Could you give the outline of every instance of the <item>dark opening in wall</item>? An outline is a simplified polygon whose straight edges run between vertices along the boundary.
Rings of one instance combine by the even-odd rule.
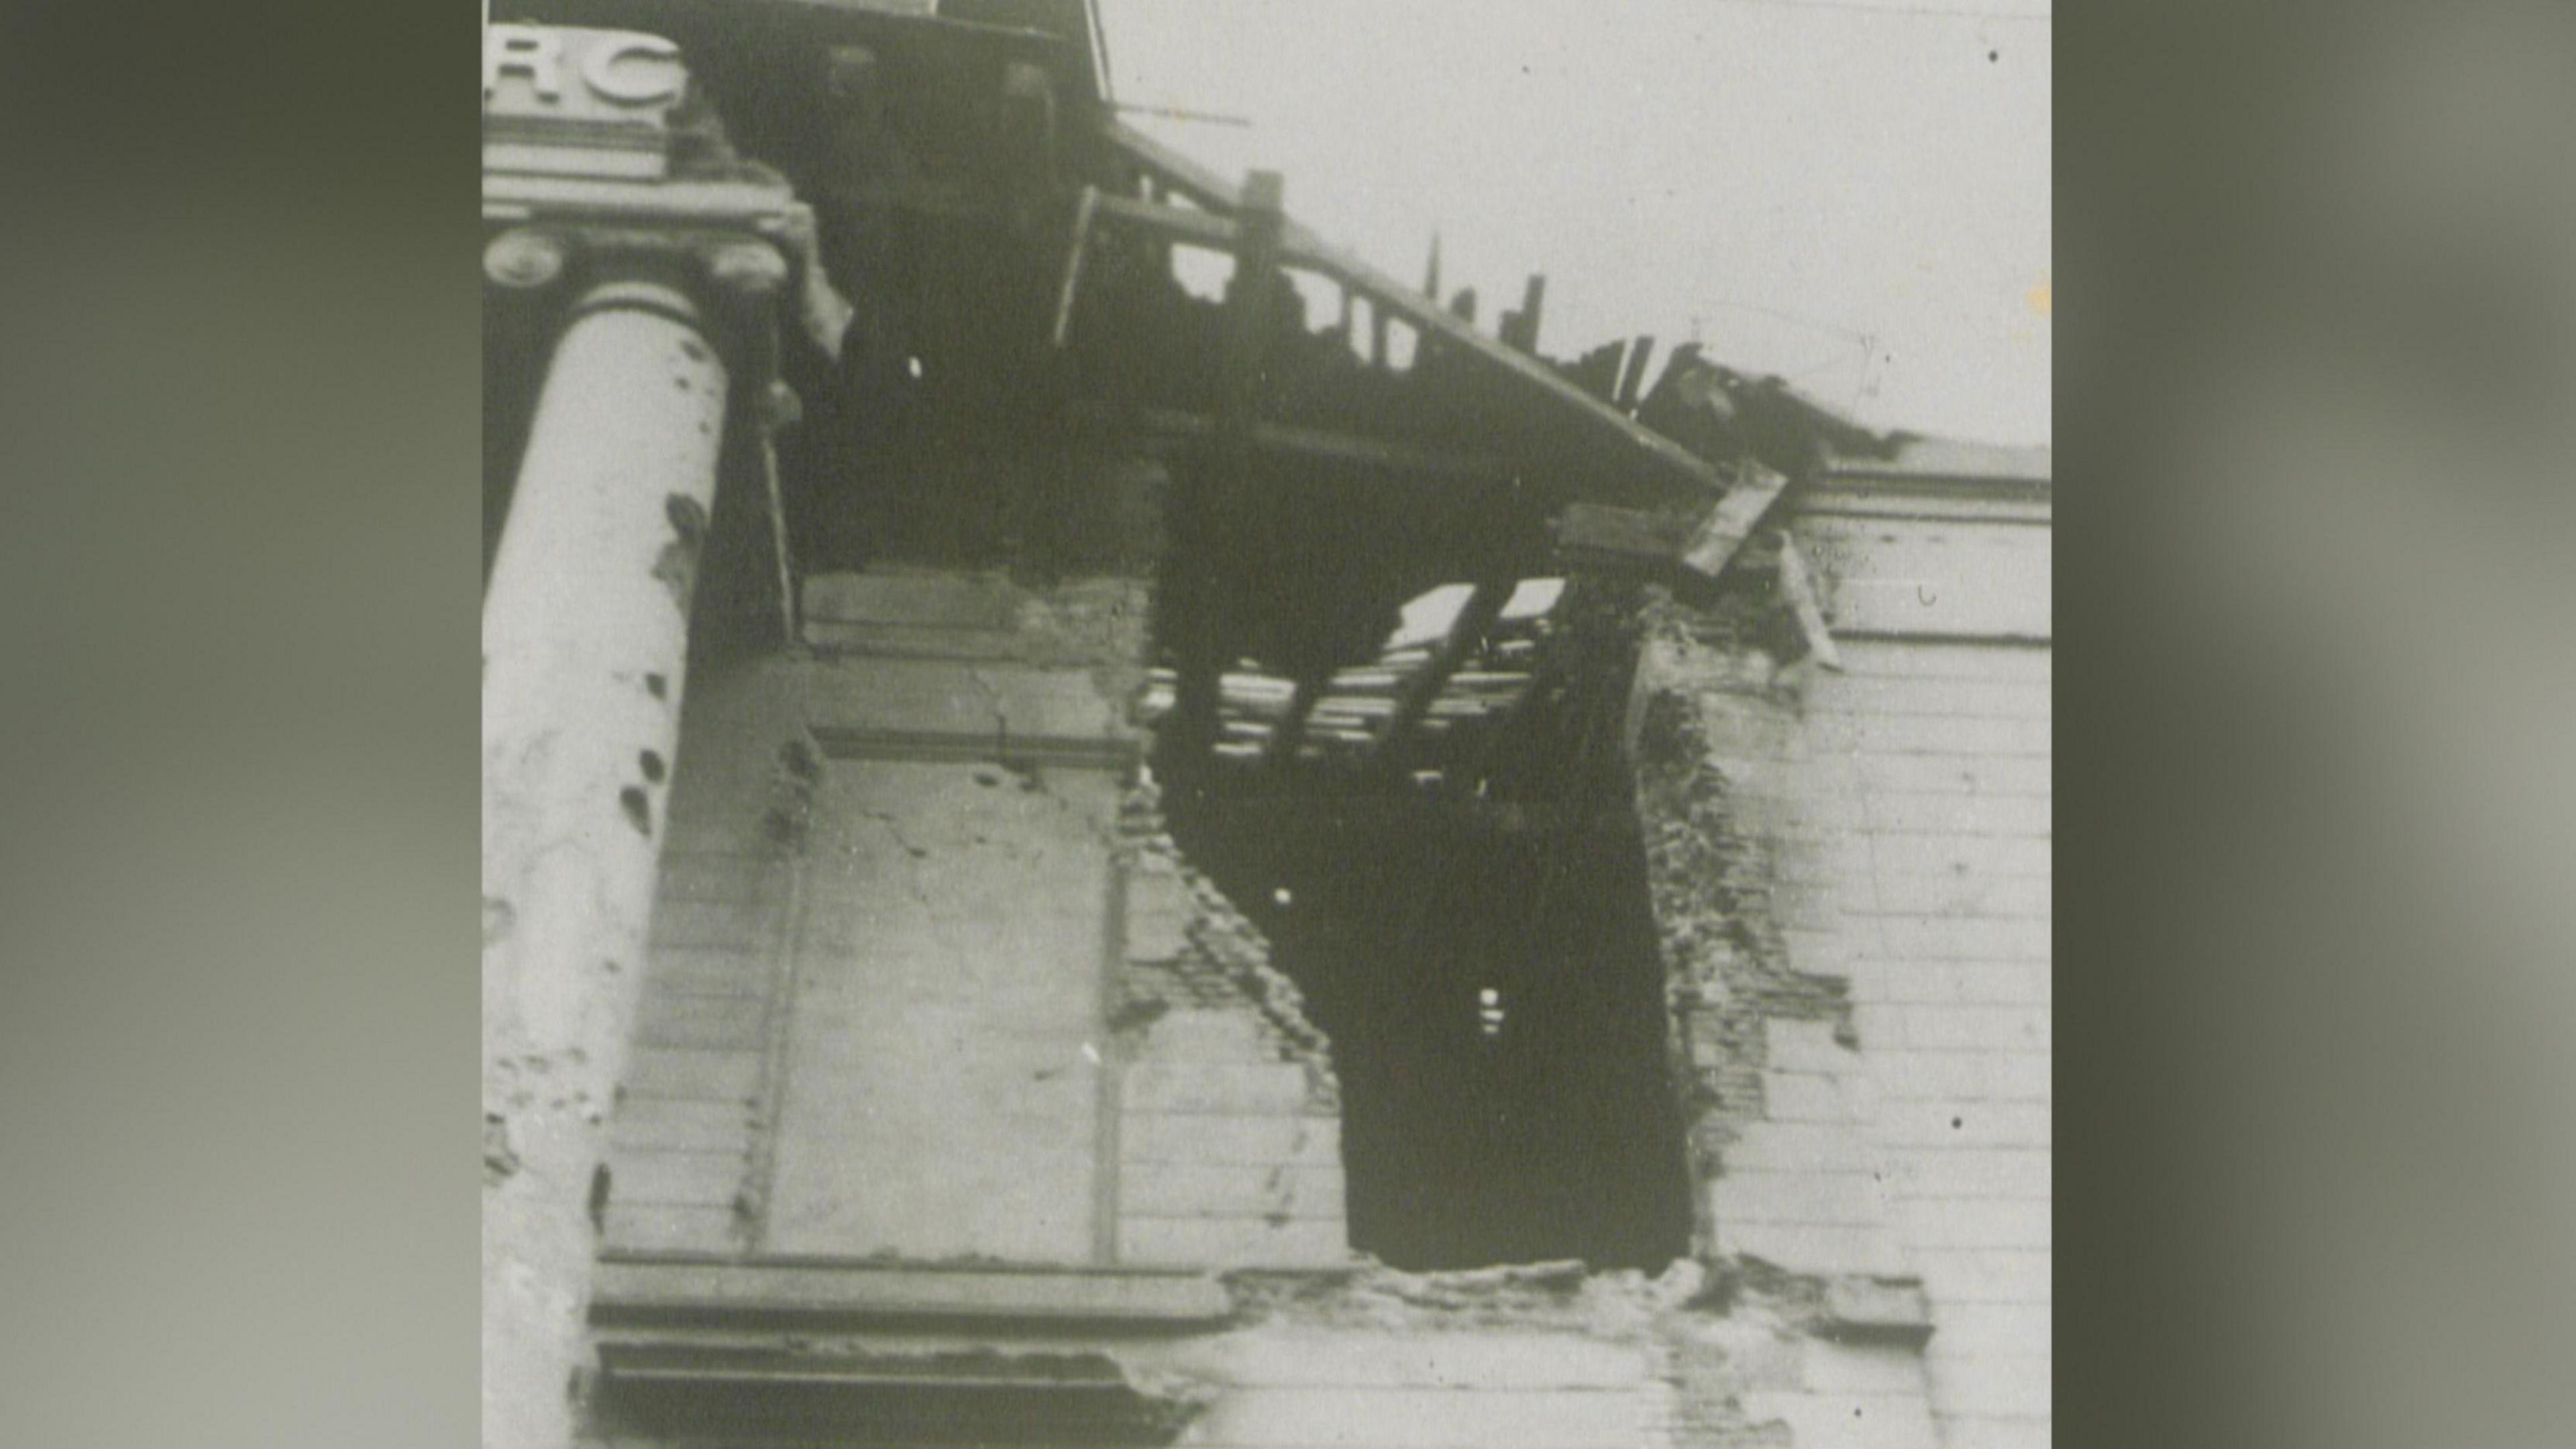
[[[1577,1258],[1597,1268],[1661,1269],[1688,1250],[1695,1212],[1680,1097],[1671,1078],[1663,963],[1621,735],[1638,646],[1635,588],[1599,578],[1569,578],[1538,625],[1475,625],[1480,652],[1459,671],[1510,684],[1509,703],[1474,706],[1390,746],[1382,726],[1298,760],[1227,758],[1222,718],[1218,744],[1199,749],[1177,704],[1158,733],[1156,766],[1173,840],[1269,938],[1272,965],[1298,984],[1309,1019],[1329,1037],[1342,1100],[1347,1221],[1353,1246],[1401,1269],[1430,1270]],[[1156,605],[1156,641],[1178,687],[1192,644],[1261,678],[1339,680],[1354,666],[1413,669],[1388,650],[1406,605],[1462,579],[1544,580],[1558,567],[1536,502],[1471,490],[1369,488],[1312,468],[1293,477],[1272,465],[1217,513],[1190,506],[1217,491],[1180,469]],[[1503,637],[1517,629],[1530,651],[1505,660]]]
[[[1287,813],[1318,806],[1282,798],[1271,828],[1189,829],[1176,819],[1176,836],[1271,938],[1273,964],[1299,984],[1314,1022],[1330,1036],[1342,1094],[1348,1223],[1353,1246],[1404,1270],[1431,1270],[1578,1258],[1596,1268],[1658,1271],[1688,1250],[1692,1216],[1683,1123],[1667,1067],[1662,967],[1636,828],[1622,815],[1584,829],[1504,832],[1431,809],[1374,821],[1368,830],[1278,828]]]

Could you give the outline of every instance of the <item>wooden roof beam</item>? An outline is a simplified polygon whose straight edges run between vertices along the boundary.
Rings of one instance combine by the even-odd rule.
[[[1687,496],[1708,497],[1724,489],[1724,481],[1711,465],[1567,381],[1551,367],[1473,329],[1439,305],[1291,220],[1282,227],[1282,260],[1322,273],[1369,296],[1373,307],[1402,318],[1424,335],[1466,352],[1530,390],[1546,396],[1589,426],[1621,462],[1633,462]],[[1218,222],[1234,216],[1243,203],[1238,185],[1119,122],[1104,127],[1107,141],[1170,190],[1191,199]],[[1231,249],[1231,232],[1177,221],[1203,243]],[[1114,210],[1132,220],[1175,209],[1132,203]]]

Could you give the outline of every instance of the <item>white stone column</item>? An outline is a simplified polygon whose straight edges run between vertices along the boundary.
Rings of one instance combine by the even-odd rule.
[[[485,1449],[563,1449],[571,1433],[571,1382],[581,1356],[586,1290],[595,1245],[607,1120],[639,993],[683,698],[690,604],[715,492],[730,378],[688,295],[657,280],[600,281],[577,302],[550,360],[483,606],[483,941],[485,1134],[483,1368]]]

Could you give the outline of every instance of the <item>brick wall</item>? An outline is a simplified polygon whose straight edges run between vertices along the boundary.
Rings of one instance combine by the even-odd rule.
[[[675,778],[641,1004],[611,1130],[603,1245],[611,1249],[729,1251],[746,1245],[757,1212],[754,1197],[766,1146],[764,1126],[774,1105],[772,1034],[780,1023],[796,865],[786,833],[800,785],[779,752],[802,735],[792,674],[778,666],[736,668],[691,681]]]
[[[1654,1280],[1631,1273],[1585,1276],[1556,1267],[1415,1275],[1362,1266],[1332,1275],[1238,1275],[1215,1293],[1231,1305],[1220,1320],[1160,1333],[1101,1323],[1073,1338],[996,1317],[983,1331],[809,1321],[773,1361],[812,1376],[851,1354],[876,1381],[926,1382],[964,1369],[986,1384],[1061,1371],[1071,1351],[1108,1363],[1131,1390],[1179,1408],[1176,1444],[1206,1449],[1488,1449],[1741,1449],[1910,1443],[1900,1386],[1912,1355],[1821,1341],[1800,1321],[1810,1311],[1789,1298],[1742,1287],[1720,1314],[1706,1310],[1699,1266],[1686,1262]],[[684,1432],[667,1436],[609,1403],[592,1419],[586,1446],[656,1449],[701,1441]],[[715,1323],[653,1328],[649,1340],[665,1350],[742,1354],[754,1340]],[[1077,1433],[1050,1434],[1040,1407],[1033,1422],[990,1435],[991,1442],[1068,1443]],[[890,1442],[854,1426],[847,1442]]]
[[[1124,696],[1141,654],[1141,595],[1116,581],[1077,582],[1045,595],[975,575],[924,573],[822,579],[808,597],[821,657],[749,665],[693,684],[633,1053],[612,1127],[607,1249],[1283,1268],[1347,1265],[1339,1111],[1328,1046],[1249,922],[1179,858],[1136,771]]]
[[[1933,1400],[1950,1444],[2004,1448],[2048,1442],[2050,1312],[2050,933],[2049,652],[2044,646],[1854,643],[1842,649],[1850,673],[1817,678],[1808,691],[1809,728],[1852,791],[1819,791],[1814,798],[1865,851],[1844,857],[1818,950],[1848,978],[1862,1059],[1863,1119],[1905,1253],[1932,1298],[1936,1331],[1926,1350]]]
[[[781,1148],[838,1164],[837,1186],[807,1194],[816,1204],[872,1192],[887,1173],[1001,1173],[1042,1198],[1004,1214],[1012,1224],[1081,1224],[1048,1239],[996,1238],[1004,1256],[1250,1271],[1228,1330],[1178,1338],[1085,1337],[1140,1383],[1178,1385],[1200,1406],[1180,1442],[1207,1445],[2010,1446],[2048,1443],[2048,655],[2044,616],[2035,630],[2002,589],[1914,588],[1954,602],[1896,614],[1848,603],[1949,557],[1962,579],[1997,559],[1990,581],[2029,573],[2027,534],[2001,543],[1976,519],[1911,530],[1842,514],[1812,544],[1841,633],[1842,672],[1781,675],[1720,615],[1661,622],[1642,673],[1684,749],[1648,770],[1641,796],[1703,1179],[1700,1247],[1720,1280],[1699,1292],[1701,1264],[1654,1282],[1399,1274],[1353,1262],[1346,1247],[1337,1088],[1328,1047],[1267,959],[1267,945],[1160,830],[1151,794],[1106,770],[981,781],[973,758],[871,765],[887,749],[937,754],[936,739],[991,733],[985,713],[1116,732],[1117,682],[1070,657],[1017,661],[983,635],[974,663],[843,659],[780,663],[696,683],[634,1056],[616,1123],[608,1241],[732,1253],[774,1246]],[[906,1082],[868,1084],[863,1060],[890,1061],[946,1019],[933,947],[950,915],[1007,904],[1024,920],[1045,919],[967,954],[1051,960],[1010,997],[1036,1004],[1028,1031],[977,1008],[973,1033],[919,1055],[917,1072],[1035,1117],[1031,1135],[890,1138],[851,1116]],[[1923,1345],[1848,1341],[1844,1287],[1929,1305]],[[981,833],[1064,858],[1033,875],[1030,861],[976,862],[977,815],[1044,806],[1063,838],[1029,824]],[[852,1074],[809,1076],[803,1134],[779,1130],[800,1074],[848,1038]],[[781,763],[818,723],[858,740],[802,776]],[[848,771],[911,771],[929,792],[907,807],[901,782]],[[1012,1352],[1007,1334],[914,1345]],[[866,989],[897,957],[932,975]],[[996,983],[960,979],[960,1002],[991,1003]],[[899,640],[909,656],[956,638]],[[902,1350],[902,1335],[869,1337],[872,1350]]]
[[[1119,1257],[1125,1263],[1258,1267],[1330,1267],[1349,1262],[1339,1104],[1328,1042],[1306,1018],[1296,986],[1270,967],[1263,935],[1205,877],[1190,869],[1161,827],[1150,787],[1133,792],[1123,821],[1124,927],[1114,1020],[1121,1099],[1118,1181]]]
[[[1825,590],[1843,671],[1778,666],[1766,579],[1709,614],[1665,617],[1645,660],[1644,802],[1650,832],[1670,839],[1657,885],[1676,990],[1677,1046],[1700,1083],[1708,1240],[1719,1253],[1823,1280],[1921,1286],[1932,1331],[1913,1372],[1946,1445],[2017,1446],[2049,1442],[2050,668],[2045,507],[1843,491],[1795,526]],[[1844,1420],[1831,1393],[1761,1395],[1760,1410],[1800,1427],[1798,1444]],[[1877,1382],[1902,1389],[1893,1366]]]

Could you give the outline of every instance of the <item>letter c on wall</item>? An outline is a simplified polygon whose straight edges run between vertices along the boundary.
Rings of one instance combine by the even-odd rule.
[[[582,61],[582,76],[589,89],[603,98],[632,105],[642,105],[671,100],[678,95],[685,81],[677,45],[661,37],[633,35],[619,37],[588,49]],[[620,66],[631,58],[654,63]]]

